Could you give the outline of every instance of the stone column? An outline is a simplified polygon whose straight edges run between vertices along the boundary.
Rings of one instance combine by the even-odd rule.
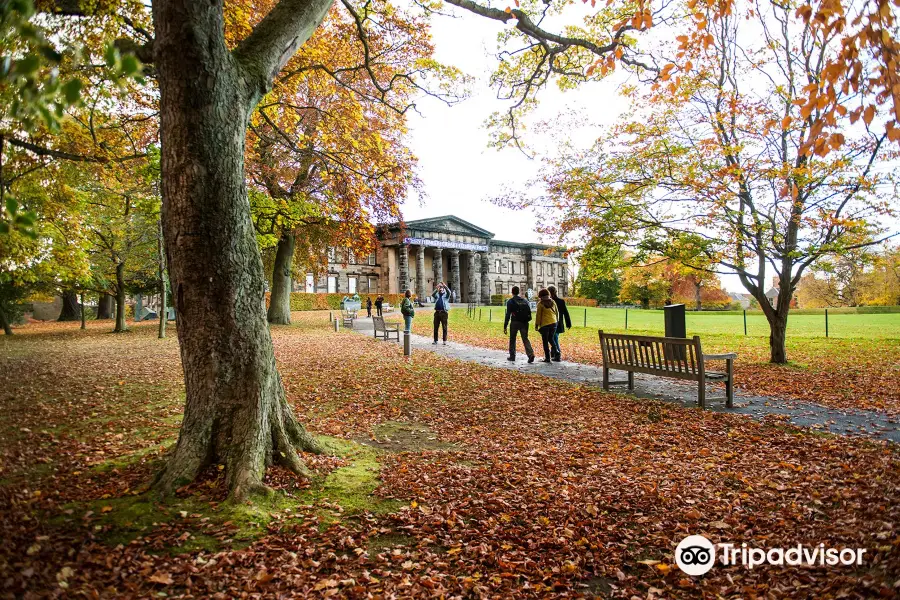
[[[459,250],[455,249],[450,249],[450,263],[451,277],[450,288],[456,293],[457,301],[462,301],[460,289],[460,273],[459,254]]]
[[[472,303],[477,302],[477,283],[478,279],[475,265],[478,254],[474,252],[469,252],[467,256],[468,286],[467,301]]]
[[[408,265],[408,246],[404,243],[400,243],[398,247],[398,259],[399,293],[403,294],[408,287],[409,272]]]
[[[492,291],[491,288],[491,283],[489,271],[490,260],[488,251],[481,254],[481,302],[484,304],[490,304]]]
[[[443,281],[442,252],[442,248],[433,248],[433,263],[434,285],[435,289],[439,282]]]
[[[421,302],[427,296],[425,270],[425,245],[419,245],[417,249],[416,262],[416,293],[418,298]]]
[[[536,268],[533,253],[527,252],[525,256],[526,264],[526,272],[527,288],[534,290],[537,294],[535,272]]]

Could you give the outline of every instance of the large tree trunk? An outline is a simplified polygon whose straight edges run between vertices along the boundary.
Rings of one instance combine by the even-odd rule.
[[[250,112],[282,65],[309,36],[327,12],[331,0],[280,3],[233,55],[225,46],[222,2],[153,1],[156,41],[154,46],[160,91],[161,157],[164,239],[178,325],[177,330],[185,378],[186,404],[178,442],[155,486],[164,494],[193,479],[209,464],[223,464],[232,499],[241,500],[265,488],[262,483],[266,466],[278,462],[300,474],[307,471],[296,450],[320,451],[315,438],[299,425],[286,399],[277,369],[265,312],[263,266],[251,220],[244,175],[244,140]]]
[[[698,281],[695,285],[695,305],[696,303],[695,311],[702,311],[702,282]]]
[[[278,242],[272,279],[272,288],[267,316],[268,323],[285,325],[291,323],[290,310],[291,277],[292,263],[295,246],[295,237],[289,232],[284,232]]]
[[[84,330],[86,327],[85,298],[83,292],[80,296],[81,304],[80,310],[81,324],[80,329]]]
[[[126,300],[124,274],[125,264],[120,262],[116,267],[116,279],[117,283],[116,294],[116,322],[114,332],[120,333],[127,331],[126,320]]]
[[[10,319],[7,315],[1,305],[0,307],[0,327],[1,325],[5,335],[13,335],[13,331],[11,326]]]
[[[166,335],[167,317],[167,295],[168,291],[167,286],[166,259],[164,245],[162,219],[160,216],[158,235],[158,273],[160,281],[160,294],[161,296],[159,314],[158,335],[158,339],[164,339]]]
[[[105,293],[101,293],[98,302],[97,320],[113,319],[113,297],[109,294]]]
[[[80,319],[80,312],[77,293],[73,291],[64,291],[62,295],[62,311],[57,321],[76,321]]]

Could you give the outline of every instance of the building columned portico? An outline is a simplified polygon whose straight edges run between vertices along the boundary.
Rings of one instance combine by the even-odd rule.
[[[379,246],[377,251],[361,260],[348,253],[329,251],[328,274],[317,281],[311,274],[307,276],[305,291],[314,292],[357,293],[401,293],[408,288],[421,297],[429,296],[438,282],[443,281],[453,291],[457,302],[489,303],[493,294],[509,294],[514,284],[523,289],[535,289],[554,284],[562,297],[569,292],[567,259],[562,248],[538,244],[494,240],[494,234],[454,216],[444,216],[407,222],[404,229],[399,224],[382,227],[378,232]]]

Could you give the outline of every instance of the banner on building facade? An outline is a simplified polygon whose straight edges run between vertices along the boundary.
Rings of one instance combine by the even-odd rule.
[[[487,245],[483,245],[452,241],[444,241],[421,238],[405,237],[403,243],[415,245],[422,245],[432,247],[487,252],[489,249]]]

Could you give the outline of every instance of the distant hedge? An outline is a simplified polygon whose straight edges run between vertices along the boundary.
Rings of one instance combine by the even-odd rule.
[[[587,298],[571,297],[565,297],[564,299],[569,306],[596,307],[598,303],[596,299]]]
[[[340,310],[341,301],[349,294],[329,293],[315,293],[291,292],[290,307],[291,311],[334,310]],[[403,297],[401,294],[383,294],[384,301],[393,305],[398,306]],[[364,309],[367,296],[371,298],[373,303],[373,307],[378,294],[361,294],[360,298]],[[266,293],[266,307],[269,305],[270,294]]]

